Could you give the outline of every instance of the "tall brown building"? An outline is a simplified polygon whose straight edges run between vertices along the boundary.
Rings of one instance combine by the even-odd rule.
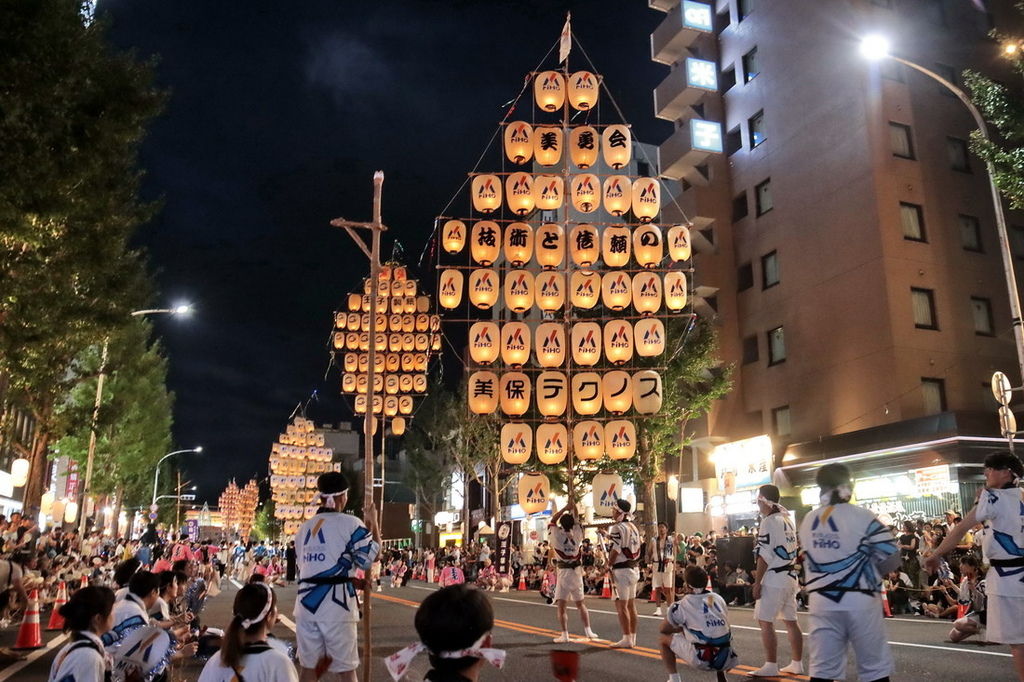
[[[966,106],[938,82],[891,59],[869,62],[858,51],[864,35],[885,33],[897,54],[960,86],[965,68],[1008,83],[1018,81],[989,30],[1012,34],[1022,17],[1010,1],[926,0],[648,0],[665,18],[652,35],[652,59],[667,66],[667,75],[654,94],[656,116],[676,122],[676,133],[660,146],[660,172],[683,185],[676,206],[666,208],[665,221],[693,221],[698,312],[716,319],[724,364],[734,365],[734,390],[699,430],[698,463],[714,445],[766,434],[771,437],[773,462],[799,493],[824,461],[843,460],[861,481],[857,496],[898,520],[970,507],[986,453],[1006,445],[1000,434],[989,378],[998,369],[1020,386],[1000,245],[985,166],[968,148],[974,122]],[[719,484],[704,482],[708,495],[737,481],[740,498],[732,498],[730,524],[740,525],[747,516],[743,486],[753,486],[752,462],[718,450]],[[721,122],[723,153],[704,157],[692,153],[692,118]],[[694,58],[717,64],[717,91],[692,87]],[[1022,228],[1010,226],[1014,263],[1024,271]],[[699,477],[715,476],[707,466],[695,468]],[[725,511],[721,499],[714,498],[713,512]]]

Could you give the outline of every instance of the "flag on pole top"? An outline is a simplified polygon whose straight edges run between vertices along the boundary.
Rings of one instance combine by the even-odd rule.
[[[567,18],[561,33],[559,43],[559,62],[564,63],[567,59],[572,47],[570,21],[571,13],[567,12]]]

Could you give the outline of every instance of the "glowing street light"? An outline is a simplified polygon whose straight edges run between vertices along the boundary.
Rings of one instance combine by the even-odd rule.
[[[179,454],[191,452],[197,453],[202,453],[203,449],[200,445],[194,448],[179,450],[171,452],[163,456],[157,463],[155,469],[154,484],[153,488],[152,505],[156,505],[157,499],[157,492],[160,469],[160,464],[171,456]]]

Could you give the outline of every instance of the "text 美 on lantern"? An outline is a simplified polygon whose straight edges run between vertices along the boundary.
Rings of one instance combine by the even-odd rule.
[[[563,132],[561,128],[556,126],[537,126],[534,131],[534,161],[541,166],[554,166],[561,160],[563,143]]]
[[[492,414],[498,406],[499,396],[498,376],[494,373],[489,371],[478,371],[470,375],[468,387],[468,399],[470,411],[475,414],[481,415]]]

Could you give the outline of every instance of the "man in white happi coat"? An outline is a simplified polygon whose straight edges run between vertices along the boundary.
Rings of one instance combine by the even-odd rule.
[[[557,643],[565,643],[570,641],[568,629],[567,601],[572,598],[580,615],[588,639],[595,640],[599,638],[591,629],[589,613],[585,604],[582,562],[582,551],[583,529],[576,519],[570,502],[553,516],[548,529],[548,535],[553,552],[553,561],[557,569],[557,577],[554,595],[562,635],[552,640]]]

